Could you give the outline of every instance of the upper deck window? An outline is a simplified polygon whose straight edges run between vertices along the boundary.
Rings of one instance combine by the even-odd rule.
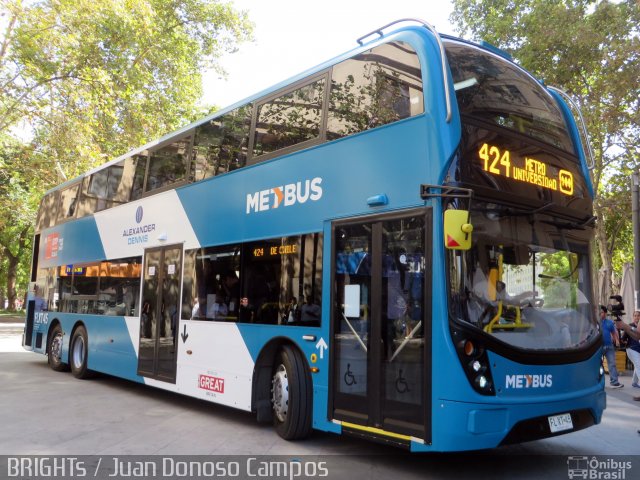
[[[193,180],[198,181],[243,167],[246,163],[251,121],[252,105],[248,104],[198,126],[195,131],[195,139],[193,149]]]
[[[58,222],[66,219],[75,217],[76,210],[78,198],[78,194],[80,183],[78,182],[72,186],[65,189],[60,192],[60,208],[58,211]]]
[[[185,181],[189,163],[187,153],[191,143],[191,136],[188,136],[150,152],[148,171],[145,191],[147,192]]]
[[[263,155],[320,138],[322,113],[326,80],[321,78],[259,105],[257,109],[257,116],[253,144],[253,157]]]
[[[533,78],[515,65],[491,53],[469,45],[455,42],[447,41],[445,46],[456,92],[460,113],[464,116],[472,117],[534,138],[574,154],[574,148],[561,111],[549,93]]]
[[[118,191],[118,187],[122,179],[124,168],[124,161],[99,171],[93,174],[90,179],[87,193],[98,198],[105,199],[114,199]]]
[[[422,81],[419,59],[415,51],[405,42],[391,42],[362,53],[333,67],[331,83],[327,136],[329,140],[343,137],[423,113],[424,109]]]
[[[131,185],[130,200],[132,201],[141,198],[144,190],[144,183],[148,156],[148,152],[146,150],[132,157],[134,166],[133,180]]]
[[[85,179],[83,187],[78,215],[83,216],[109,208],[124,203],[128,202],[135,168],[135,163],[132,158],[128,158],[110,166],[102,169],[95,172]]]
[[[44,196],[40,204],[36,225],[38,227],[35,229],[39,231],[54,225],[56,221],[59,207],[58,200],[58,192],[54,191]]]

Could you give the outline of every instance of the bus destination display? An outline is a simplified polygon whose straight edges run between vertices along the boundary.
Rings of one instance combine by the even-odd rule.
[[[550,167],[544,162],[530,157],[518,158],[512,155],[510,151],[485,142],[478,150],[478,155],[482,162],[483,170],[491,174],[503,176],[521,182],[527,183],[560,192],[566,195],[574,195],[574,181],[573,174],[567,170]]]
[[[298,252],[298,246],[295,244],[286,244],[284,245],[273,245],[259,246],[253,249],[253,256],[254,258],[279,256],[297,254]]]

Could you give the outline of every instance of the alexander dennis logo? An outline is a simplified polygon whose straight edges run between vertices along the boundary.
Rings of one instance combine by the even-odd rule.
[[[126,239],[128,245],[142,244],[148,242],[150,233],[156,230],[156,224],[152,223],[144,225],[140,225],[143,218],[143,207],[138,205],[135,215],[135,220],[137,225],[129,228],[125,228],[123,231],[122,237]]]
[[[598,457],[578,456],[569,456],[567,460],[568,474],[568,479],[580,478],[586,480],[625,480],[628,478],[632,478],[629,471],[629,477],[627,471],[632,469],[632,462],[610,458],[603,459]]]
[[[266,189],[251,194],[247,194],[246,207],[246,214],[256,213],[278,208],[281,206],[286,207],[298,204],[303,204],[309,201],[317,201],[323,196],[323,191],[321,186],[322,178],[318,177],[312,179]]]

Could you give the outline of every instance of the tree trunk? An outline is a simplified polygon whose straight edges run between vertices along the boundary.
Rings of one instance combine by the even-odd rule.
[[[17,272],[20,259],[16,256],[12,255],[9,249],[5,249],[5,253],[8,259],[7,276],[7,288],[8,310],[16,310],[16,306],[17,294],[16,290],[17,276]]]
[[[17,239],[17,251],[15,255],[11,250],[8,245],[2,245],[4,253],[7,259],[7,284],[6,289],[8,304],[7,308],[10,310],[16,310],[17,291],[16,286],[17,286],[18,270],[23,253],[24,254],[28,241],[29,228],[25,227],[20,233]]]
[[[603,284],[598,286],[597,296],[596,298],[599,304],[606,305],[610,302],[609,297],[612,293],[612,276],[613,268],[612,257],[609,246],[602,209],[596,207],[596,213],[599,220],[596,224],[596,238],[602,264],[601,269],[605,274],[599,277]]]

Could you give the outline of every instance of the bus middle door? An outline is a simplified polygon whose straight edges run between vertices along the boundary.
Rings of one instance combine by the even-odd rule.
[[[333,256],[332,343],[333,365],[330,415],[342,423],[343,429],[358,435],[373,435],[406,445],[412,437],[430,441],[430,400],[427,362],[430,357],[429,339],[431,330],[429,285],[431,268],[430,250],[431,236],[431,209],[420,209],[398,215],[382,215],[335,223],[333,227]]]
[[[182,263],[182,245],[152,248],[145,251],[140,320],[140,337],[138,361],[138,375],[153,378],[167,382],[175,383],[177,351],[176,344],[178,323],[180,312],[180,287]]]

